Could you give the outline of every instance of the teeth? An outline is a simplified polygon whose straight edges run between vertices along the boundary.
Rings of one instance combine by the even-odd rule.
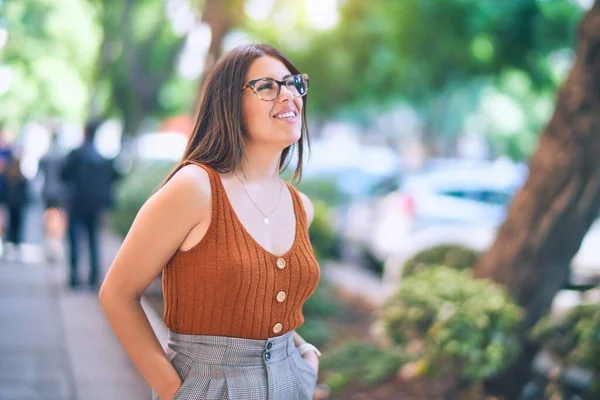
[[[276,115],[276,118],[282,119],[287,118],[292,118],[296,116],[295,112],[289,112],[287,113]]]

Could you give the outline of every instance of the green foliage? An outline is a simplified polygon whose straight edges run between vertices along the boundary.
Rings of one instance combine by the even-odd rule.
[[[338,300],[333,293],[329,284],[322,279],[314,294],[303,304],[303,314],[305,318],[305,324],[298,329],[298,333],[306,340],[318,346],[323,346],[330,342],[334,337],[334,329],[330,322],[334,319],[337,320],[342,320],[348,317],[350,313],[347,307]]]
[[[324,354],[321,363],[321,367],[326,373],[325,382],[330,386],[333,391],[339,391],[346,387],[349,383],[357,381],[366,386],[376,386],[392,376],[405,363],[406,359],[401,353],[394,349],[383,349],[374,344],[368,343],[358,340],[352,340],[344,343],[336,348],[330,350]]]
[[[332,206],[339,205],[344,201],[344,197],[339,188],[335,183],[333,179],[327,179],[316,178],[312,179],[303,179],[298,185],[298,189],[307,195],[311,199],[320,201],[325,204]]]
[[[568,365],[577,365],[587,368],[600,375],[600,306],[596,304],[583,304],[575,307],[560,318],[547,316],[538,322],[531,331],[532,338],[538,343],[544,346]]]
[[[89,113],[123,117],[126,132],[135,130],[143,118],[185,112],[196,94],[189,89],[189,81],[176,102],[165,93],[159,101],[159,93],[166,82],[170,82],[172,91],[175,85],[183,86],[173,76],[178,54],[185,37],[175,35],[165,13],[163,0],[115,0],[95,1],[73,0],[20,0],[0,2],[1,23],[8,31],[7,45],[0,53],[0,66],[8,68],[12,77],[9,92],[0,95],[0,120],[18,126],[32,119],[42,121],[56,119],[80,122],[87,118]]]
[[[440,245],[421,251],[405,262],[402,271],[402,276],[408,276],[425,270],[433,266],[445,265],[460,270],[473,268],[479,254],[471,249],[456,245]]]
[[[339,256],[339,238],[335,230],[334,224],[333,207],[342,203],[343,195],[333,180],[329,179],[303,179],[298,185],[298,189],[308,196],[313,203],[315,214],[309,232],[312,245],[318,259],[322,259],[335,258]],[[287,170],[284,176],[290,179],[292,173]]]
[[[325,119],[333,117],[354,122],[366,128],[375,127],[381,114],[405,104],[416,110],[423,122],[424,134],[436,150],[453,149],[458,135],[489,139],[493,155],[506,154],[516,161],[527,159],[532,153],[540,130],[548,122],[547,104],[554,105],[554,94],[565,77],[571,61],[579,21],[584,11],[575,1],[563,0],[542,1],[536,0],[479,1],[475,0],[371,0],[349,0],[341,3],[339,24],[333,29],[320,31],[310,27],[310,23],[300,18],[296,23],[278,24],[277,17],[290,9],[290,1],[279,1],[272,19],[245,27],[255,36],[282,49],[311,79],[308,107],[310,115]],[[517,110],[508,117],[502,106],[495,103],[489,112],[479,109],[491,87],[503,93],[505,77],[515,72],[526,76],[526,94],[506,93],[504,104]],[[392,139],[407,133],[404,128],[391,126],[389,130],[381,130]]]
[[[313,295],[307,300],[303,306],[303,313],[308,318],[315,319],[317,318],[324,319],[332,317],[342,318],[348,314],[347,308],[341,303],[337,299],[333,293],[329,284],[322,279],[317,289]]]
[[[171,164],[159,164],[148,165],[136,165],[132,169],[121,181],[117,192],[116,206],[110,216],[110,220],[111,226],[114,232],[121,237],[125,237],[139,211],[148,198],[152,195],[173,167]]]
[[[406,278],[398,291],[381,310],[381,320],[384,330],[394,343],[406,348],[414,347],[414,343],[423,343],[415,357],[429,367],[428,372],[435,374],[449,369],[465,380],[481,381],[500,371],[510,363],[519,352],[516,331],[523,315],[522,311],[500,286],[487,281],[472,278],[469,271],[458,271],[449,267],[442,266],[426,269]]]
[[[561,83],[557,78],[556,82],[543,89],[534,90],[534,83],[532,78],[524,72],[512,69],[504,71],[496,78],[494,87],[485,88],[482,93],[478,114],[489,121],[489,131],[490,145],[496,155],[506,155],[517,161],[522,161],[532,154],[537,142],[537,135],[550,118],[554,109],[555,87]],[[505,111],[498,113],[499,107]],[[554,63],[560,65],[559,61]]]
[[[312,246],[316,256],[320,260],[337,257],[339,254],[339,239],[334,229],[332,219],[332,214],[330,209],[326,204],[319,200],[314,199],[313,202],[315,215],[309,230],[309,234]]]
[[[174,74],[161,86],[158,96],[159,108],[156,112],[161,117],[166,117],[175,115],[188,113],[192,100],[197,96],[198,88],[190,80]]]
[[[289,30],[289,34],[282,34],[281,29],[273,33],[269,23],[249,27],[253,33],[281,47],[311,76],[311,100],[314,112],[326,115],[348,106],[361,114],[365,109],[365,105],[374,104],[378,107],[403,98],[424,104],[431,97],[456,82],[464,82],[476,77],[498,75],[506,69],[522,70],[531,77],[535,86],[540,88],[556,84],[549,69],[548,55],[557,50],[573,47],[577,24],[583,12],[574,2],[562,1],[510,0],[502,2],[469,0],[450,0],[441,2],[434,0],[376,0],[370,1],[351,0],[344,2],[340,10],[340,21],[333,30],[320,32],[312,31],[299,23],[280,27]],[[298,29],[302,32],[303,46],[298,45]],[[282,1],[280,8],[289,6]]]
[[[185,112],[193,100],[195,93],[188,88],[179,92],[180,99],[174,100],[171,93],[183,84],[175,75],[175,67],[179,53],[183,46],[185,37],[174,33],[172,26],[165,13],[165,2],[161,0],[106,0],[97,3],[99,19],[104,34],[96,78],[99,82],[97,98],[106,100],[101,104],[95,104],[104,114],[117,115],[123,119],[125,134],[137,134],[143,119],[152,116],[162,117],[169,114]]]
[[[304,324],[296,330],[300,336],[308,342],[313,344],[318,347],[322,347],[326,345],[334,338],[335,332],[332,326],[326,322],[316,319],[309,319],[307,318]]]
[[[0,120],[16,126],[20,125],[31,119],[40,119],[52,117],[64,117],[71,120],[82,120],[86,114],[95,62],[101,39],[101,32],[94,19],[94,11],[87,2],[72,0],[20,0],[14,1],[0,2],[1,26],[6,28],[8,35],[6,46],[0,53],[0,66],[9,68],[12,78],[8,92],[0,96]]]

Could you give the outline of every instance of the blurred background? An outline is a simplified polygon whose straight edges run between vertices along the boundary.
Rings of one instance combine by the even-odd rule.
[[[106,271],[137,212],[181,156],[193,127],[193,112],[203,75],[221,54],[242,43],[266,42],[282,50],[310,79],[307,114],[312,147],[299,188],[312,198],[317,212],[310,234],[324,274],[318,290],[305,306],[306,323],[298,332],[325,351],[321,366],[319,396],[340,399],[600,399],[600,188],[598,100],[564,106],[561,126],[559,93],[599,83],[600,68],[591,61],[600,43],[600,6],[585,0],[0,0],[0,172],[6,175],[15,158],[28,194],[22,199],[23,239],[9,240],[11,209],[5,197],[0,285],[0,399],[144,399],[150,392],[124,355],[106,323],[93,290],[67,288],[65,213],[44,201],[49,177],[48,154],[61,158],[82,144],[84,125],[91,117],[102,121],[93,143],[101,155],[114,162],[120,178],[114,188],[114,200],[101,229],[102,274]],[[142,301],[158,336],[165,340],[159,277]],[[570,195],[578,210],[556,211],[567,181],[584,184]],[[566,158],[542,145],[562,135]],[[519,383],[505,374],[520,365]],[[590,29],[580,29],[587,14]]]

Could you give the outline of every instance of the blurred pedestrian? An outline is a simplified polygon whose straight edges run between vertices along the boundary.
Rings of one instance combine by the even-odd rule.
[[[101,123],[98,119],[87,123],[84,130],[84,143],[67,155],[61,170],[61,177],[66,184],[67,192],[67,205],[70,273],[69,285],[72,289],[78,285],[78,267],[80,256],[79,248],[81,234],[85,232],[88,242],[90,265],[88,283],[91,288],[97,288],[100,278],[100,233],[103,214],[111,204],[113,184],[118,176],[112,161],[102,156],[94,146],[94,138]]]
[[[307,231],[315,213],[311,200],[279,177],[294,153],[298,155],[296,178],[301,175],[303,154],[308,141],[306,122],[306,96],[309,80],[279,51],[267,45],[244,45],[236,48],[221,58],[208,74],[202,88],[195,126],[182,160],[157,193],[149,199],[139,212],[101,288],[100,298],[111,325],[135,364],[154,390],[153,399],[311,399],[317,382],[319,351],[294,332],[304,321],[302,306],[317,287],[320,271]],[[170,331],[170,342],[165,356],[140,306],[140,297],[161,271],[166,324]]]
[[[66,196],[66,187],[60,176],[65,159],[65,155],[61,149],[58,142],[58,134],[55,132],[50,135],[50,145],[47,152],[40,161],[39,166],[39,173],[43,176],[42,197],[45,209],[44,216],[45,243],[47,261],[54,262],[62,258],[63,251],[63,243],[66,226],[65,206]]]
[[[5,191],[5,173],[7,169],[10,160],[12,156],[12,148],[6,137],[6,132],[3,125],[0,125],[0,203],[4,203]],[[7,216],[5,215],[5,211],[2,206],[0,209],[0,238],[4,238],[4,232]],[[3,252],[2,242],[0,239],[0,256]]]
[[[29,186],[27,178],[22,174],[20,158],[14,154],[9,160],[8,165],[4,174],[4,202],[8,211],[8,226],[5,237],[5,242],[12,245],[12,248],[7,246],[5,252],[7,259],[11,260],[15,259],[19,261],[22,257],[22,251],[21,246],[23,241],[24,225],[27,207],[30,199],[29,192]]]

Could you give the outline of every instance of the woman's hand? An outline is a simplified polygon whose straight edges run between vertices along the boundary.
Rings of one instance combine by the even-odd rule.
[[[302,357],[307,364],[318,374],[319,366],[319,359],[314,351],[307,351]]]

